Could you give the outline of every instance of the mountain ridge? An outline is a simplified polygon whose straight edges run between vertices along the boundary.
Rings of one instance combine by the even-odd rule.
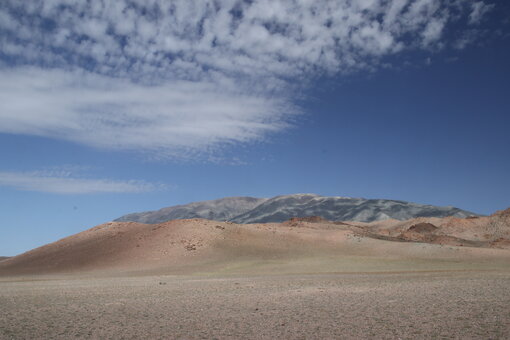
[[[227,221],[244,224],[255,223],[268,223],[273,222],[280,223],[294,217],[318,216],[333,221],[349,221],[370,222],[391,219],[404,220],[420,217],[443,217],[452,216],[461,218],[479,215],[472,212],[449,206],[444,207],[398,200],[354,198],[339,196],[323,196],[315,194],[292,194],[290,195],[281,195],[270,198],[240,197],[229,197],[213,200],[194,202],[187,204],[167,207],[157,210],[128,214],[115,219],[116,222],[135,222],[151,224],[155,224],[177,219],[202,218],[219,221]]]

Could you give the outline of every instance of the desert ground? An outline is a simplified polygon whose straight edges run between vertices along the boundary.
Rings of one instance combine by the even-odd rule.
[[[74,338],[107,339],[357,339],[365,338],[382,339],[508,339],[510,330],[510,272],[495,271],[458,271],[454,272],[423,272],[292,275],[264,275],[236,277],[150,276],[103,278],[58,278],[36,281],[1,281],[0,286],[0,339],[67,339]]]
[[[369,223],[331,222],[316,218],[293,219],[284,223],[243,225],[197,219],[172,221],[154,225],[126,222],[110,222],[0,262],[0,339],[59,339],[80,338],[103,339],[357,339],[508,339],[510,332],[510,227],[508,210],[488,217],[460,219],[452,218],[439,219],[423,218],[407,221],[389,221]]]

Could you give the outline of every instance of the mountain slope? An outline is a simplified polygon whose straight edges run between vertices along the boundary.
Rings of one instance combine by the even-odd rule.
[[[293,217],[318,216],[333,221],[354,221],[367,222],[390,219],[405,220],[417,217],[440,217],[453,216],[462,218],[476,214],[452,207],[440,207],[393,200],[334,197],[328,197],[311,194],[292,195],[278,196],[268,200],[251,210],[232,219],[235,223],[255,223],[280,222]]]
[[[368,223],[356,222],[349,222],[350,224],[363,228],[369,237],[381,237],[386,240],[420,242],[459,246],[482,247],[488,247],[510,249],[510,209],[497,212],[489,216],[461,218],[453,217],[438,218],[436,217],[420,217],[404,221],[394,220],[376,221]]]
[[[119,273],[151,273],[168,274],[191,273],[302,273],[372,271],[429,270],[459,268],[510,268],[510,213],[503,212],[486,217],[461,219],[453,217],[441,218],[420,218],[407,221],[389,220],[369,223],[357,222],[331,222],[317,217],[309,218],[294,218],[283,223],[251,224],[239,224],[198,219],[175,220],[158,224],[145,224],[130,222],[110,222],[35,249],[0,262],[0,277],[7,276],[66,273],[103,273],[115,275]]]
[[[239,215],[251,210],[268,199],[261,198],[245,197],[229,197],[220,199],[190,203],[185,205],[181,205],[163,208],[159,210],[129,214],[121,217],[115,220],[117,222],[137,222],[141,223],[154,224],[176,219],[183,219],[202,218],[212,220],[223,221],[230,220]]]
[[[390,219],[405,220],[418,217],[441,217],[452,216],[461,218],[476,215],[476,214],[453,207],[442,207],[392,200],[337,197],[329,197],[312,194],[294,194],[274,197],[270,199],[265,199],[246,197],[234,197],[208,201],[198,202],[166,208],[160,210],[126,215],[119,218],[114,221],[128,221],[153,224],[175,219],[200,218],[222,221],[226,220],[241,224],[252,223],[282,222],[294,217],[317,216],[333,221],[350,221],[369,222]]]

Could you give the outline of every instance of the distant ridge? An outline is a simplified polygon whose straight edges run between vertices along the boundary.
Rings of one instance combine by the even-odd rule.
[[[129,214],[116,219],[117,222],[135,222],[151,224],[160,223],[176,219],[184,219],[201,218],[220,221],[231,220],[237,216],[252,210],[259,205],[268,200],[263,198],[243,197],[229,197],[220,199],[190,203],[185,205],[180,205],[163,208],[159,210]]]
[[[331,221],[349,221],[370,222],[390,219],[405,220],[420,217],[443,217],[452,216],[461,218],[480,215],[453,207],[442,207],[395,200],[321,196],[314,194],[294,194],[278,196],[271,198],[231,197],[214,200],[197,202],[164,208],[159,210],[128,214],[116,219],[117,222],[134,222],[154,224],[176,219],[204,218],[209,220],[226,221],[244,224],[253,223],[266,223],[273,222],[280,223],[294,217],[318,216]]]

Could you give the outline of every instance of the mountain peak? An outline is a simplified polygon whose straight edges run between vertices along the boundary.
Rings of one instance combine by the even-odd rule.
[[[404,220],[417,217],[444,217],[448,216],[463,217],[472,216],[476,214],[453,207],[441,207],[394,200],[354,198],[337,196],[323,196],[311,193],[300,193],[296,194],[282,195],[271,198],[237,197],[229,197],[213,200],[203,201],[168,207],[155,211],[136,213],[123,216],[114,221],[127,221],[154,224],[176,219],[201,218],[220,221],[230,221],[238,223],[253,223],[282,222],[294,217],[316,216],[333,221],[352,221],[369,222],[390,219]]]

